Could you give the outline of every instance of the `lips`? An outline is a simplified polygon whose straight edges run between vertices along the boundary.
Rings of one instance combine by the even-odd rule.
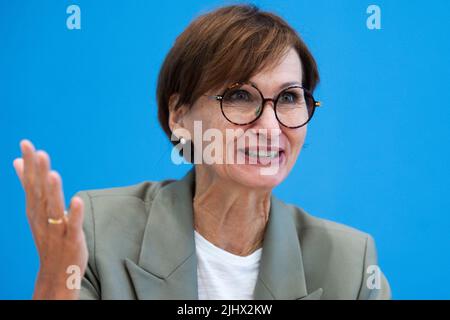
[[[251,155],[265,157],[276,154],[275,155],[279,154],[284,151],[284,149],[279,147],[271,146],[260,146],[256,147],[251,147],[240,149],[240,151],[242,151],[248,155]]]
[[[245,149],[244,151],[245,155],[249,156],[250,157],[269,158],[272,159],[277,157],[280,155],[280,151],[278,150],[251,150]]]
[[[239,148],[239,152],[245,156],[246,163],[251,164],[257,164],[264,165],[271,164],[275,162],[281,163],[284,158],[285,153],[283,148],[271,146],[264,147],[259,146],[257,147],[251,147],[240,149]]]

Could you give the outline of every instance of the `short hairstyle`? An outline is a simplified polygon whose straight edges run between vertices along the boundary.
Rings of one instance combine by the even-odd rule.
[[[280,17],[272,13],[262,11],[254,5],[232,5],[219,8],[196,18],[176,39],[175,43],[167,55],[160,70],[157,87],[158,118],[162,128],[170,139],[171,133],[169,126],[169,101],[171,96],[177,93],[178,99],[175,110],[184,104],[190,106],[203,94],[209,91],[217,90],[237,81],[247,81],[253,76],[267,67],[275,66],[291,46],[298,52],[303,68],[303,86],[313,92],[319,80],[319,76],[316,62],[306,45],[294,29]]]

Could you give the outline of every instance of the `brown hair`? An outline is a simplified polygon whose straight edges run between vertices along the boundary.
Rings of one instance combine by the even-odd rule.
[[[174,45],[166,57],[159,74],[157,89],[158,117],[161,126],[170,139],[171,131],[168,124],[169,114],[169,99],[174,94],[178,94],[178,101],[175,108],[179,108],[182,104],[191,105],[203,94],[211,90],[216,90],[235,81],[247,81],[253,76],[267,67],[275,65],[289,48],[293,47],[298,52],[303,68],[303,86],[312,92],[319,81],[319,76],[316,63],[312,55],[298,34],[280,17],[272,13],[261,11],[254,5],[233,5],[220,8],[200,16],[191,23],[177,38]]]

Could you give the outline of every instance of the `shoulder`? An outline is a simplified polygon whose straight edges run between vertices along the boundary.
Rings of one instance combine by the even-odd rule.
[[[390,298],[390,290],[383,274],[381,277],[382,289],[375,291],[368,291],[365,285],[375,265],[378,269],[378,262],[375,244],[372,236],[368,233],[346,225],[317,217],[296,206],[287,204],[295,222],[301,250],[308,287],[320,287],[324,289],[324,298],[344,297],[349,299],[362,298]]]
[[[360,242],[366,242],[371,236],[366,232],[344,224],[321,218],[309,213],[303,208],[290,204],[286,204],[290,211],[300,237],[305,238],[317,237],[324,238],[331,238],[334,240],[340,240],[344,241],[348,240]]]
[[[135,254],[137,254],[147,222],[153,200],[160,190],[175,180],[164,180],[160,181],[145,181],[137,184],[125,186],[100,189],[84,190],[76,193],[77,196],[82,198],[85,206],[83,226],[90,255],[95,256],[97,252],[110,252],[112,248],[115,254],[127,254],[130,248],[136,251]]]
[[[141,215],[148,215],[148,209],[154,198],[163,187],[176,180],[164,180],[160,181],[144,181],[136,184],[125,186],[99,189],[95,189],[79,191],[76,195],[82,198],[85,204],[86,212],[89,215],[95,215],[96,218],[103,218],[107,219],[116,218],[120,216]]]
[[[369,242],[373,242],[371,235],[366,232],[362,231],[350,226],[314,216],[301,208],[292,206],[294,210],[290,212],[293,213],[299,239],[304,256],[315,262],[319,261],[326,262],[330,265],[336,264],[338,270],[344,272],[346,267],[352,267],[356,266],[362,270],[366,255]]]
[[[117,236],[118,233],[127,233],[131,236],[135,237],[139,237],[144,230],[152,202],[155,197],[161,189],[175,180],[164,180],[160,181],[145,181],[132,185],[100,189],[96,189],[79,191],[76,195],[82,198],[85,205],[85,213],[84,222],[85,232],[91,232],[103,238],[106,236]]]
[[[340,223],[311,215],[303,209],[299,208],[299,213],[298,217],[302,222],[303,230],[307,230],[312,233],[318,233],[327,234],[334,237],[350,238],[354,240],[366,241],[366,239],[371,235],[363,230],[357,229],[351,226]]]
[[[132,199],[144,202],[148,202],[152,200],[155,195],[162,187],[176,180],[164,180],[160,181],[144,181],[136,184],[125,186],[108,188],[87,190],[79,191],[77,195],[83,196],[90,199],[94,199],[97,201],[110,201],[116,199],[123,200],[127,200],[124,198]]]

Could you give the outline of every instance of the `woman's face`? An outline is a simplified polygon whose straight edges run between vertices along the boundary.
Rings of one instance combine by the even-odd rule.
[[[214,156],[220,155],[221,163],[195,164],[207,170],[212,177],[223,179],[249,187],[270,189],[282,182],[293,168],[304,142],[308,125],[295,129],[286,128],[277,121],[273,107],[273,102],[267,102],[260,117],[254,122],[248,125],[242,126],[232,124],[222,115],[219,102],[203,95],[183,117],[183,127],[190,132],[196,152],[202,152],[194,139],[194,121],[201,121],[202,130],[203,134],[209,129],[218,129],[222,134],[223,139],[217,146],[223,146],[223,150]],[[290,49],[278,65],[269,70],[264,70],[250,79],[262,93],[265,98],[275,98],[281,90],[287,87],[286,83],[295,83],[301,86],[302,80],[302,68],[299,56],[294,49]],[[203,155],[212,142],[203,140]],[[257,148],[272,151],[265,154],[258,154]],[[223,92],[208,92],[207,95],[217,95]],[[233,135],[227,137],[227,132],[231,128]],[[238,163],[237,157],[242,161]]]

